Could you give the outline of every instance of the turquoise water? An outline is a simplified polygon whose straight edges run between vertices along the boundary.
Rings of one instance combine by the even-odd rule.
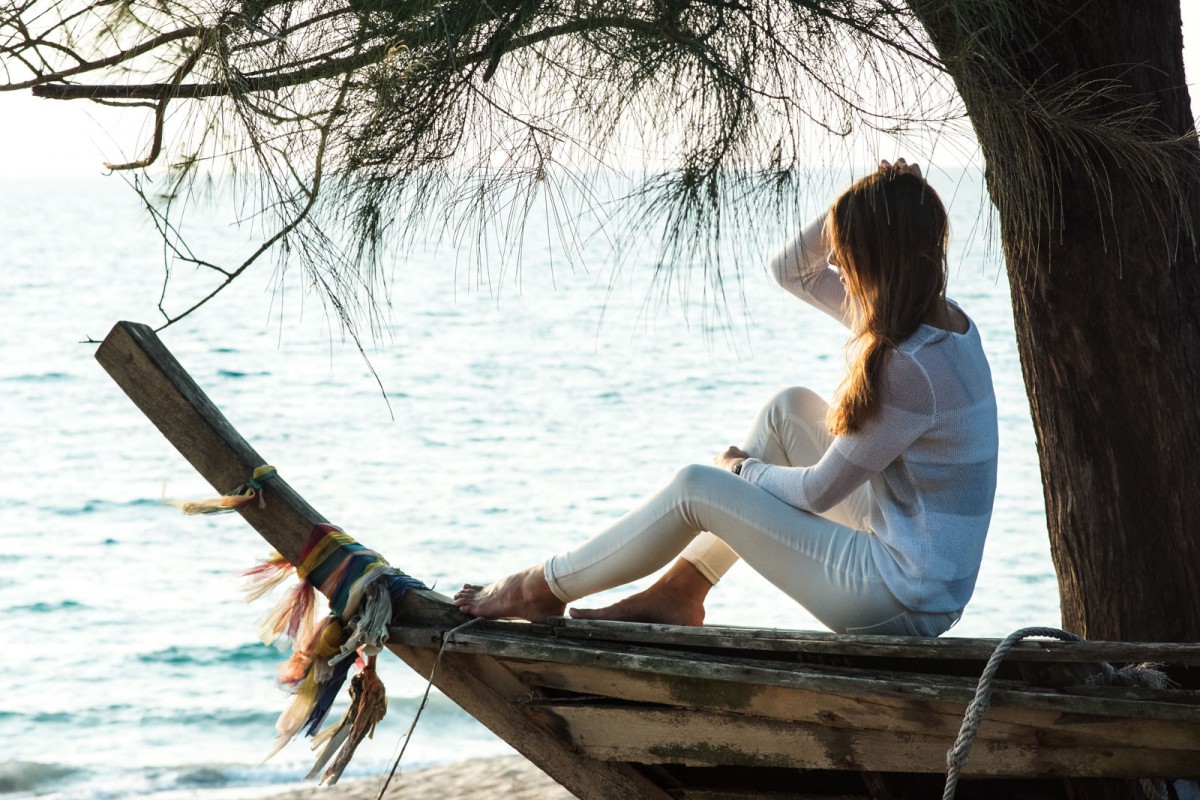
[[[473,260],[454,248],[429,246],[396,263],[390,278],[391,327],[367,350],[388,398],[297,275],[273,283],[268,268],[164,335],[164,341],[241,432],[317,509],[413,575],[444,589],[521,568],[599,529],[687,462],[703,461],[740,438],[760,402],[782,385],[806,384],[830,396],[842,365],[840,328],[771,287],[758,268],[770,251],[741,253],[746,275],[728,321],[705,311],[702,300],[645,305],[651,264],[631,259],[614,282],[603,236],[584,244],[587,268],[573,267],[533,235],[519,271]],[[131,194],[116,180],[11,181],[0,185],[0,306],[6,323],[0,345],[0,442],[5,454],[0,493],[0,615],[4,693],[0,698],[0,794],[102,799],[154,793],[165,797],[298,780],[311,760],[306,745],[294,744],[263,766],[285,698],[272,681],[281,654],[256,642],[254,620],[266,609],[241,602],[237,575],[269,549],[238,517],[184,518],[159,498],[204,496],[211,492],[96,365],[87,337],[101,338],[116,319],[156,320],[162,250]],[[981,328],[996,381],[1001,423],[1001,485],[979,586],[957,635],[1002,635],[1021,625],[1058,623],[1057,593],[1048,551],[1033,437],[1014,344],[1005,278],[980,224],[977,179],[959,183],[952,209],[957,240],[950,290]],[[503,752],[506,747],[445,699],[436,696],[422,718],[405,762],[414,765]],[[713,595],[709,618],[714,623],[816,627],[814,620],[740,565]],[[356,759],[353,774],[377,772],[391,759],[424,686],[404,665],[390,659],[382,671],[391,699],[389,717]],[[246,236],[215,215],[196,222],[193,235],[231,256],[246,249]],[[203,288],[205,277],[175,266],[184,289]]]

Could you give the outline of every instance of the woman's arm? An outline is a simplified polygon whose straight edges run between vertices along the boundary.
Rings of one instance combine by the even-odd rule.
[[[893,350],[886,368],[881,409],[859,433],[837,437],[816,465],[804,467],[785,467],[768,464],[755,459],[745,459],[739,471],[741,476],[792,506],[815,513],[826,511],[841,501],[873,475],[884,470],[933,426],[936,404],[932,383],[922,366],[909,355]]]
[[[840,321],[849,328],[850,324],[845,307],[846,293],[839,274],[830,267],[828,260],[830,249],[824,235],[824,215],[809,225],[778,255],[770,262],[769,269],[772,279],[789,292]]]

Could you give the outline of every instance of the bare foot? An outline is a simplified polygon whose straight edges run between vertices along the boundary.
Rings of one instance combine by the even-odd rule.
[[[656,583],[647,589],[603,608],[595,609],[572,608],[570,613],[573,618],[640,622],[677,625],[698,626],[703,624],[705,616],[704,600],[712,585],[696,568],[680,558]]]
[[[488,586],[466,584],[454,597],[455,604],[464,613],[491,619],[521,619],[537,622],[563,613],[566,605],[551,592],[540,564],[504,578]]]

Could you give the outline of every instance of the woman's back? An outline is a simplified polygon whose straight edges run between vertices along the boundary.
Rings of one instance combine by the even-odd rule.
[[[874,501],[871,523],[878,566],[892,592],[908,606],[929,611],[952,611],[962,608],[973,591],[992,508],[996,484],[998,440],[996,405],[990,371],[976,327],[971,323],[962,335],[925,325],[893,352],[886,369],[880,416],[862,432],[862,441],[847,449],[851,460],[871,460],[867,452],[879,438],[912,440],[869,480]]]

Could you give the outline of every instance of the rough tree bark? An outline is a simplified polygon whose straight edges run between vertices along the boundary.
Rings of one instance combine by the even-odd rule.
[[[1090,639],[1200,642],[1200,346],[1200,265],[1190,232],[1200,228],[1200,180],[1183,184],[1191,215],[1181,215],[1166,194],[1140,197],[1131,187],[1129,165],[1096,156],[1100,164],[1062,158],[1062,149],[1031,120],[1025,147],[1014,147],[1013,127],[993,118],[997,107],[955,74],[956,48],[969,35],[946,0],[910,0],[958,83],[988,164],[988,189],[997,207],[1014,308],[1019,350],[1037,436],[1052,552],[1058,574],[1064,626]],[[1179,0],[1053,0],[1029,4],[1025,23],[1035,38],[1014,38],[1004,58],[1010,74],[1034,88],[1054,81],[1105,78],[1124,84],[1120,97],[1097,111],[1120,111],[1122,103],[1153,105],[1144,125],[1147,136],[1184,135],[1194,127],[1184,75]],[[1053,200],[1052,218],[1031,237],[1011,204],[1013,183],[1029,175],[1029,158],[1057,179],[1061,195]],[[1115,190],[1105,198],[1104,180]]]

